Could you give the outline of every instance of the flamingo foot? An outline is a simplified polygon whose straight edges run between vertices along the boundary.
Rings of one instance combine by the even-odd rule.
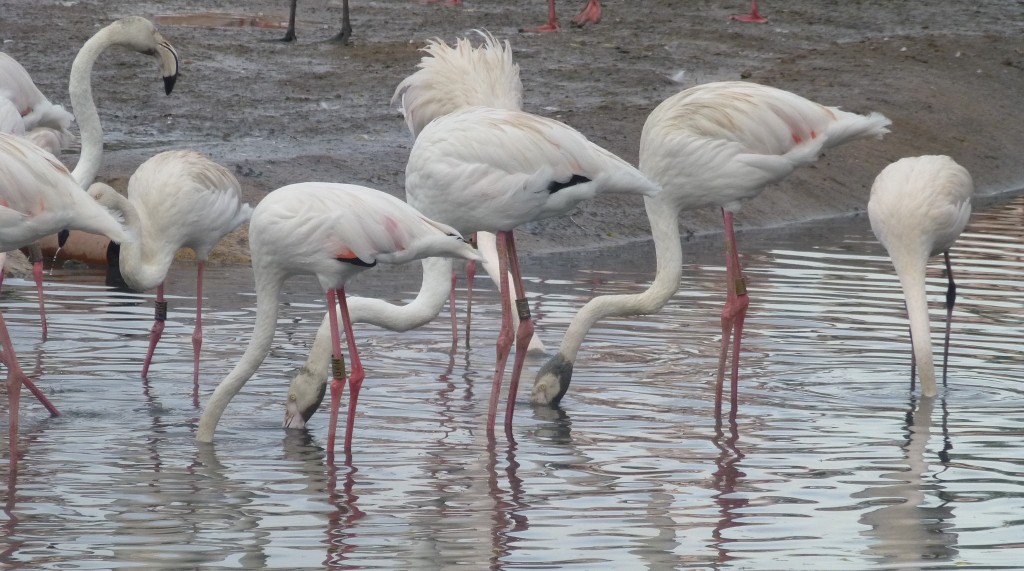
[[[541,33],[558,32],[561,28],[557,20],[552,20],[541,26],[530,28],[520,28],[519,33]]]
[[[588,24],[596,24],[600,22],[602,15],[601,6],[599,0],[589,0],[586,5],[571,21],[572,27],[583,27]]]
[[[737,15],[733,15],[729,18],[732,20],[748,23],[764,23],[768,22],[768,19],[759,13],[756,0],[752,2],[751,12],[747,14]]]

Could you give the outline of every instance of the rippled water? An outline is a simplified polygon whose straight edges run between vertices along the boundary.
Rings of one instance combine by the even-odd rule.
[[[171,315],[148,382],[139,379],[152,311],[152,297],[114,293],[92,272],[57,271],[49,280],[50,337],[40,343],[33,290],[25,280],[6,280],[1,301],[24,367],[65,414],[53,419],[24,393],[18,471],[0,463],[7,486],[0,511],[0,564],[12,569],[203,568],[597,569],[746,568],[790,569],[935,568],[1019,568],[1024,534],[1024,362],[1024,199],[979,212],[953,252],[959,287],[948,386],[937,399],[915,399],[908,390],[910,357],[899,285],[865,218],[768,237],[741,235],[752,295],[736,423],[714,417],[713,396],[723,279],[721,243],[711,240],[684,244],[686,264],[681,292],[659,315],[600,323],[583,347],[562,411],[518,405],[513,442],[488,443],[484,428],[497,315],[493,291],[477,296],[472,350],[451,353],[447,311],[426,328],[400,334],[356,326],[367,377],[361,397],[352,462],[326,466],[326,414],[317,414],[307,432],[280,429],[287,382],[311,342],[324,303],[312,280],[291,280],[271,357],[228,409],[213,447],[195,445],[194,432],[200,411],[191,384],[192,267],[176,268],[168,283]],[[638,245],[602,253],[535,258],[524,264],[541,335],[552,350],[576,308],[593,294],[637,292],[651,279],[653,255]],[[243,351],[255,315],[251,273],[237,268],[209,270],[200,402],[205,400]],[[411,299],[418,287],[418,268],[370,272],[353,289],[397,300]],[[944,282],[937,262],[929,275],[934,337],[939,340]]]

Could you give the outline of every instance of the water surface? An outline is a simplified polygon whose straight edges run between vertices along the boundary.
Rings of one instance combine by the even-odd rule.
[[[323,296],[311,278],[288,282],[273,352],[225,413],[214,446],[197,446],[193,439],[202,404],[245,349],[255,313],[251,271],[241,267],[208,270],[202,376],[197,396],[191,383],[194,269],[177,267],[169,278],[170,318],[148,381],[139,378],[152,312],[152,296],[109,291],[96,272],[57,270],[48,280],[49,340],[40,342],[33,287],[26,280],[5,280],[1,303],[23,366],[64,414],[53,419],[24,393],[18,470],[0,462],[6,488],[0,508],[0,564],[12,569],[207,568],[560,569],[789,568],[1019,568],[1024,530],[1024,410],[1022,403],[1024,324],[1024,199],[979,212],[953,252],[960,297],[955,313],[948,385],[935,400],[915,398],[909,390],[910,351],[898,282],[863,218],[785,233],[740,235],[751,295],[736,422],[716,417],[713,404],[724,274],[719,240],[686,242],[683,287],[659,315],[601,322],[584,344],[563,409],[533,408],[525,400],[541,357],[528,359],[513,436],[489,442],[484,431],[498,315],[493,287],[478,279],[471,349],[452,352],[447,311],[427,327],[403,334],[356,326],[366,374],[351,461],[325,462],[326,413],[315,416],[307,432],[280,429],[287,382],[303,360],[322,314]],[[637,245],[600,252],[541,257],[523,262],[539,333],[552,350],[578,307],[595,294],[639,292],[655,267],[649,246]],[[403,302],[418,290],[418,267],[369,271],[349,290]],[[937,259],[929,273],[934,339],[940,341],[945,283]]]

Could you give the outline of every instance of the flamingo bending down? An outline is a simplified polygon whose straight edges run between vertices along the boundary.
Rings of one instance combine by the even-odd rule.
[[[925,286],[925,276],[928,259],[941,252],[944,256],[948,284],[946,300],[947,313],[943,357],[943,382],[946,377],[951,319],[956,292],[948,251],[966,226],[971,213],[972,179],[968,171],[949,157],[940,155],[905,158],[889,165],[877,176],[871,190],[868,211],[873,232],[889,254],[903,289],[910,325],[914,360],[920,370],[922,394],[927,398],[937,395]]]
[[[822,151],[855,139],[883,136],[890,121],[880,114],[860,115],[821,105],[784,90],[747,82],[720,82],[697,86],[678,93],[658,105],[644,124],[640,145],[640,170],[664,189],[657,197],[645,199],[657,256],[657,274],[651,287],[642,294],[603,296],[592,299],[574,317],[555,356],[537,374],[531,400],[541,404],[557,404],[568,390],[578,349],[590,328],[603,317],[648,314],[659,310],[677,290],[683,269],[677,214],[684,210],[714,206],[721,207],[725,224],[727,300],[722,316],[722,338],[716,392],[716,407],[720,407],[726,361],[732,336],[732,402],[736,404],[740,342],[748,300],[733,229],[733,213],[739,209],[741,201],[758,195],[767,185],[781,181],[798,167],[814,162]]]
[[[103,235],[118,243],[124,239],[124,230],[113,216],[89,197],[78,185],[66,168],[52,154],[16,136],[0,133],[0,200],[0,251],[7,251],[22,247],[66,227]],[[16,433],[20,388],[23,383],[54,415],[60,414],[20,369],[5,323],[0,313],[0,358],[8,368],[8,390],[12,460]]]
[[[93,180],[101,165],[103,145],[102,128],[91,90],[91,72],[101,53],[111,46],[121,46],[157,58],[166,93],[170,94],[177,78],[178,64],[176,51],[160,34],[152,23],[142,17],[127,17],[108,25],[92,36],[79,51],[72,65],[69,83],[69,91],[72,107],[75,112],[81,135],[81,153],[72,175],[84,190]],[[71,116],[61,106],[52,104],[40,93],[23,67],[10,57],[0,53],[0,86],[5,86],[0,93],[18,109],[26,110],[20,127],[9,120],[0,122],[10,126],[11,131],[0,128],[0,132],[24,132],[27,138],[55,154],[64,144],[65,137],[63,129],[70,124]],[[47,328],[42,293],[42,256],[33,255],[33,272],[37,288],[44,340]],[[0,115],[6,115],[4,105],[0,105]],[[60,245],[66,238],[66,234],[61,234]]]
[[[119,245],[119,265],[122,276],[130,288],[141,291],[157,287],[156,314],[141,375],[146,379],[156,345],[161,337],[167,312],[167,303],[164,298],[164,280],[177,251],[185,246],[195,252],[198,267],[196,320],[192,339],[194,354],[194,386],[198,391],[199,357],[202,344],[202,279],[206,261],[215,244],[250,218],[253,208],[242,203],[240,185],[230,171],[203,155],[194,151],[180,150],[163,152],[147,160],[135,172],[129,181],[126,198],[106,184],[96,183],[90,187],[89,194],[106,207],[123,213],[127,230],[127,239]]]
[[[332,415],[327,449],[333,458],[336,423],[345,373],[334,306],[335,293],[340,305],[352,367],[349,383],[350,395],[344,450],[350,450],[358,395],[364,375],[356,349],[344,289],[349,279],[380,262],[401,263],[432,256],[452,256],[470,259],[477,256],[474,249],[452,228],[429,219],[404,202],[385,193],[360,186],[328,183],[301,183],[277,189],[261,200],[252,214],[249,235],[257,296],[257,313],[253,336],[242,358],[215,390],[200,419],[197,441],[210,442],[225,407],[252,375],[268,353],[276,325],[279,294],[284,281],[294,274],[313,274],[327,293],[334,361],[334,377],[331,383]]]
[[[508,273],[512,275],[520,322],[515,335],[517,348],[511,376],[505,421],[506,433],[510,430],[519,377],[533,329],[514,246],[513,229],[520,224],[565,214],[584,200],[606,192],[633,193],[654,196],[659,188],[625,161],[592,143],[577,131],[557,121],[517,111],[476,107],[453,112],[435,119],[422,130],[413,145],[406,171],[406,191],[409,203],[429,216],[449,224],[464,233],[483,231],[496,231],[503,319],[497,345],[497,361],[490,400],[487,430],[492,433],[506,361],[513,341]]]

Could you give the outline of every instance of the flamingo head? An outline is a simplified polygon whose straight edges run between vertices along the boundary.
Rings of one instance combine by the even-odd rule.
[[[283,423],[283,428],[304,428],[307,422],[319,407],[325,396],[327,387],[326,378],[322,375],[315,375],[307,368],[303,367],[292,381],[289,391],[288,400],[286,404],[286,412]]]
[[[114,33],[118,44],[146,55],[154,56],[158,61],[159,69],[164,81],[165,93],[169,95],[174,87],[179,72],[179,59],[175,49],[168,41],[163,38],[153,23],[145,18],[132,16],[120,19],[109,26]]]
[[[557,406],[568,390],[572,375],[573,367],[573,362],[560,353],[550,359],[539,371],[532,390],[531,399],[533,403],[542,405]]]

